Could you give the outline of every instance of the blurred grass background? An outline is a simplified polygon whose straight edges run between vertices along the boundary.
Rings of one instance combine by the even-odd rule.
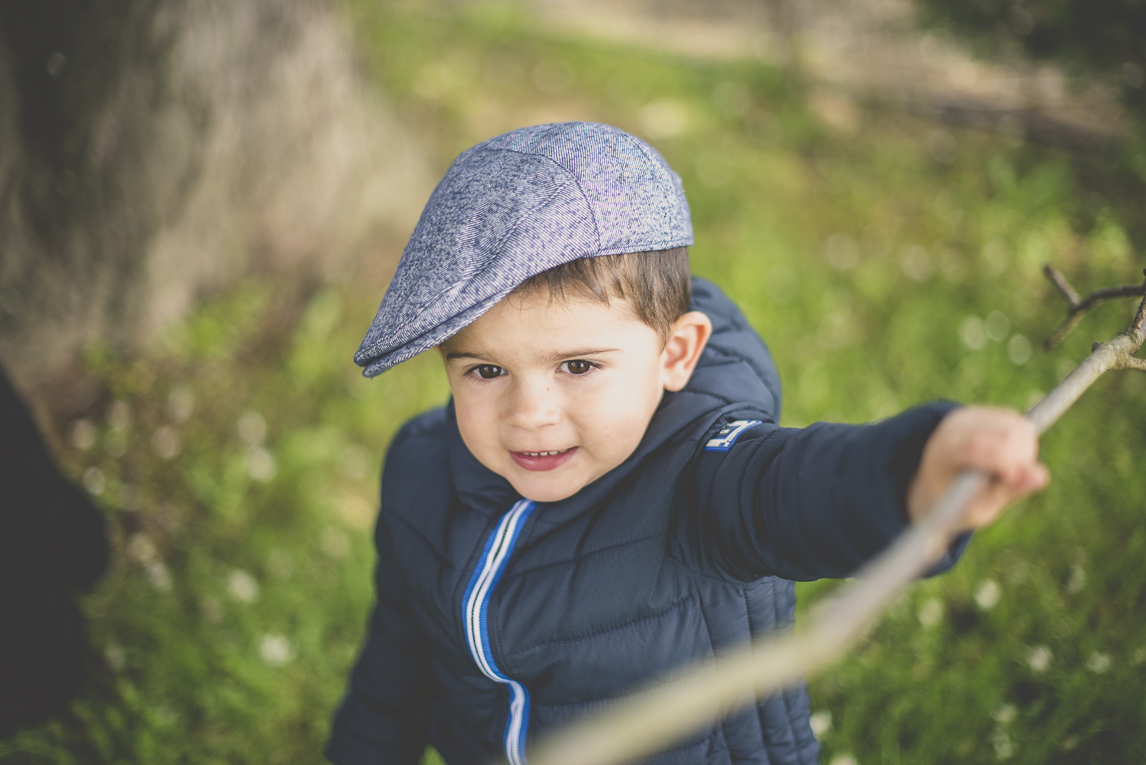
[[[1038,269],[1052,261],[1082,290],[1137,281],[1145,264],[1144,179],[1132,170],[1143,151],[1132,141],[1097,153],[1071,153],[910,116],[877,101],[842,100],[788,69],[750,62],[703,62],[666,53],[554,36],[513,6],[477,5],[446,12],[352,0],[349,5],[363,65],[404,122],[414,127],[440,174],[459,150],[524,124],[571,119],[609,122],[652,141],[683,178],[697,232],[692,267],[735,299],[771,346],[785,386],[784,425],[803,426],[820,419],[865,422],[935,397],[1027,408],[1086,355],[1092,341],[1110,338],[1129,322],[1131,303],[1104,306],[1054,352],[1041,347],[1065,309]],[[4,763],[321,763],[321,751],[371,604],[372,522],[380,457],[403,420],[445,400],[448,386],[430,353],[367,383],[350,361],[404,242],[380,250],[377,267],[341,284],[290,288],[259,278],[202,307],[143,355],[127,358],[92,348],[86,367],[105,392],[86,418],[57,425],[65,469],[106,509],[116,551],[115,566],[88,601],[95,668],[90,687],[64,718],[0,744]],[[1146,376],[1124,371],[1101,380],[1042,442],[1053,485],[980,534],[954,573],[915,586],[846,661],[812,683],[813,712],[826,763],[1134,762],[1146,747],[1146,588],[1143,463],[1146,452]],[[834,586],[826,582],[800,586],[803,608]]]

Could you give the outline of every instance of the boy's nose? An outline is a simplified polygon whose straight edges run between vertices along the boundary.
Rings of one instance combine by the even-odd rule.
[[[535,429],[560,422],[561,414],[558,396],[546,381],[527,381],[516,383],[510,402],[510,408],[507,419],[512,426],[524,429]]]

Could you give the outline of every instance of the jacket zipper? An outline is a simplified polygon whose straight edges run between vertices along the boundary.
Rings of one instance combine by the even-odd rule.
[[[504,748],[510,765],[525,765],[525,744],[529,715],[529,694],[523,685],[505,675],[497,666],[490,647],[487,624],[487,611],[490,598],[509,560],[522,527],[534,508],[535,502],[523,499],[514,504],[502,518],[487,540],[481,557],[467,587],[463,601],[463,617],[469,650],[481,672],[491,680],[508,685],[510,689],[509,715],[504,735]]]

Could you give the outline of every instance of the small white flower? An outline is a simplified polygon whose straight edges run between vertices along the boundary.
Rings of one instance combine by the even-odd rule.
[[[1001,590],[997,582],[990,579],[981,581],[973,597],[981,611],[987,611],[993,608],[999,601],[1001,594]]]
[[[260,656],[268,664],[275,667],[281,666],[294,657],[294,650],[287,638],[277,634],[267,634],[262,637],[259,647]]]
[[[985,346],[987,338],[986,329],[982,320],[976,316],[968,316],[963,319],[959,327],[959,336],[965,346],[971,350],[980,350]]]
[[[818,342],[826,348],[834,349],[849,346],[855,341],[856,329],[856,319],[848,311],[840,310],[825,314],[818,330]]]
[[[131,427],[133,419],[133,414],[129,405],[125,402],[121,400],[115,400],[109,408],[107,418],[108,422],[112,429],[120,431],[124,431]]]
[[[84,451],[90,450],[94,446],[96,439],[96,430],[93,424],[87,419],[80,419],[73,424],[70,435],[70,440],[73,446]]]
[[[228,581],[228,588],[232,595],[239,600],[245,603],[251,603],[255,601],[259,594],[259,585],[255,578],[245,571],[236,568],[230,575]]]
[[[172,578],[169,570],[161,560],[155,559],[147,560],[143,565],[143,570],[150,584],[157,590],[163,592],[167,592],[171,590],[172,586]]]
[[[350,551],[350,541],[347,535],[342,530],[335,527],[328,527],[321,532],[320,540],[320,544],[324,552],[331,557],[337,558],[345,556]]]
[[[828,710],[821,710],[811,715],[810,720],[810,725],[813,732],[817,738],[821,738],[831,729],[832,721],[832,713]]]
[[[937,598],[931,598],[923,603],[918,612],[918,617],[920,622],[924,627],[931,628],[937,626],[942,620],[944,612],[943,605]]]
[[[261,445],[265,439],[267,427],[265,419],[257,411],[249,410],[241,415],[236,426],[240,440],[249,447],[256,447]]]
[[[1071,594],[1075,594],[1082,590],[1085,586],[1087,579],[1086,570],[1078,563],[1072,565],[1071,574],[1067,584],[1067,591]]]
[[[189,419],[194,410],[194,392],[188,385],[181,385],[174,388],[169,395],[167,401],[167,409],[169,414],[176,423],[182,423]]]
[[[126,550],[128,556],[137,562],[144,563],[155,558],[157,553],[156,547],[150,538],[145,533],[137,533],[132,536],[127,543]]]
[[[1005,760],[1011,758],[1014,754],[1015,747],[1013,743],[1005,731],[998,729],[992,734],[991,740],[996,756],[998,760]]]
[[[126,665],[126,653],[122,646],[114,641],[110,641],[106,644],[104,654],[109,666],[116,671],[122,671]]]
[[[933,269],[930,255],[926,249],[916,243],[905,247],[901,253],[899,260],[900,268],[907,277],[917,282],[926,281],[932,273]]]
[[[153,452],[159,457],[164,460],[170,460],[179,454],[181,450],[181,441],[178,431],[172,427],[168,426],[162,426],[154,432],[151,443]]]
[[[96,467],[90,467],[83,473],[83,483],[88,492],[96,496],[102,495],[106,488],[106,479],[102,471]]]
[[[1005,725],[1011,723],[1014,719],[1017,713],[1017,709],[1014,704],[1006,703],[999,706],[996,710],[992,712],[992,717],[1001,724]]]
[[[273,479],[277,471],[276,464],[274,458],[266,449],[260,447],[252,449],[248,454],[247,461],[247,471],[252,478],[260,482],[266,483]]]
[[[998,342],[1006,338],[1010,330],[1011,323],[1008,317],[1001,312],[996,310],[991,312],[987,317],[986,322],[986,329],[988,337],[992,340]]]
[[[1032,344],[1028,338],[1021,334],[1016,334],[1010,338],[1008,345],[1008,356],[1012,363],[1018,366],[1023,365],[1029,361],[1033,354],[1033,348]]]
[[[1049,666],[1053,656],[1052,652],[1045,644],[1033,647],[1027,657],[1027,662],[1031,669],[1040,673],[1045,672]]]
[[[1087,668],[1096,674],[1102,674],[1106,672],[1110,669],[1112,662],[1111,656],[1107,653],[1097,651],[1092,653],[1087,662]]]

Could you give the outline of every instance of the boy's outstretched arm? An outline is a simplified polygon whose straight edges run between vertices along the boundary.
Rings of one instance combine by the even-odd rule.
[[[1011,502],[1047,484],[1047,469],[1037,462],[1038,443],[1033,428],[1017,412],[983,407],[960,407],[948,402],[931,402],[868,426],[818,422],[804,429],[782,428],[768,422],[746,430],[730,452],[702,452],[696,472],[696,510],[678,530],[677,546],[682,560],[712,570],[714,574],[748,581],[769,575],[797,581],[851,576],[904,530],[908,523],[921,519],[960,470],[980,469],[995,480],[969,509],[958,532],[988,524]],[[933,573],[951,566],[967,537],[961,534]],[[688,551],[697,549],[695,561]]]
[[[990,476],[990,483],[969,506],[957,531],[968,531],[991,523],[1007,505],[1046,486],[1050,480],[1046,466],[1037,461],[1038,442],[1034,427],[1015,411],[991,407],[973,406],[953,410],[943,418],[925,443],[919,465],[908,487],[907,500],[908,515],[913,522],[922,519],[957,474],[966,469],[978,470]]]

